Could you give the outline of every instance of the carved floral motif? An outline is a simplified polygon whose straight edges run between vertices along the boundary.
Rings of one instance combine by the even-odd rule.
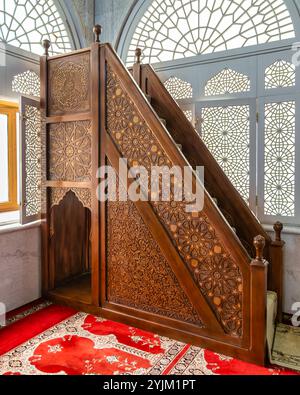
[[[78,121],[76,122],[69,122],[65,123],[51,124],[49,128],[49,147],[50,157],[49,159],[50,167],[49,171],[51,180],[75,181],[79,182],[84,181],[89,181],[91,178],[91,121]]]
[[[51,194],[50,205],[52,209],[55,205],[59,205],[60,203],[69,191],[73,192],[84,207],[91,209],[91,192],[89,189],[77,188],[52,188],[51,190]]]
[[[151,203],[161,222],[167,231],[183,260],[191,272],[200,289],[223,326],[225,331],[233,336],[242,336],[242,306],[243,278],[238,264],[233,260],[230,251],[226,250],[212,226],[206,214],[202,212],[198,215],[187,213],[185,210],[186,202],[157,202]],[[112,69],[108,66],[107,77],[107,114],[108,132],[112,137],[123,157],[128,159],[129,165],[139,164],[145,166],[149,171],[153,165],[166,165],[170,167],[174,165],[169,158],[154,133],[150,130],[143,117],[126,92],[117,76]],[[136,150],[134,142],[139,138],[141,142]],[[129,232],[124,229],[124,234]]]
[[[67,60],[68,58],[62,60],[56,59],[49,62],[49,110],[52,115],[56,115],[73,112],[87,112],[90,108],[89,94],[90,82],[90,66],[89,53],[79,55],[71,60]]]

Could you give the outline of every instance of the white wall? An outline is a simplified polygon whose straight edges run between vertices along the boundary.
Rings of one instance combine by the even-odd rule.
[[[135,0],[95,0],[95,22],[101,24],[103,28],[103,32],[101,36],[101,42],[108,42],[115,46],[116,41],[121,30],[122,26],[131,7],[135,2]]]
[[[0,301],[6,305],[7,312],[24,305],[41,297],[41,249],[40,226],[35,226],[26,229],[11,231],[1,231],[0,236]]]
[[[282,237],[286,244],[284,251],[284,312],[292,313],[292,305],[296,302],[300,302],[300,235],[294,234],[283,234]]]

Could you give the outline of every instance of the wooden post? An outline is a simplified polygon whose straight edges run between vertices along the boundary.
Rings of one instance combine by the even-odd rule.
[[[251,271],[251,299],[250,303],[251,309],[250,325],[251,329],[251,351],[256,357],[259,364],[264,365],[266,356],[266,313],[267,291],[267,274],[268,262],[263,257],[263,253],[265,246],[265,238],[262,236],[257,236],[254,240],[254,245],[256,252],[256,258],[251,263],[250,269]]]
[[[271,264],[270,282],[269,286],[270,290],[277,293],[278,305],[277,321],[282,323],[282,317],[283,309],[282,305],[283,299],[283,248],[286,242],[282,241],[281,235],[283,228],[282,223],[276,222],[274,226],[275,236],[275,240],[271,242],[270,246]]]
[[[91,104],[92,136],[92,150],[91,154],[92,158],[92,205],[91,228],[91,234],[90,238],[92,246],[92,266],[91,270],[92,278],[91,282],[92,290],[92,303],[95,307],[100,305],[100,234],[99,225],[100,211],[100,207],[98,199],[95,192],[97,189],[99,180],[96,176],[98,170],[100,166],[100,140],[99,136],[100,120],[100,110],[101,102],[103,99],[101,93],[101,87],[104,83],[100,79],[100,62],[101,64],[100,53],[101,48],[100,37],[103,28],[99,25],[95,25],[93,29],[95,39],[91,46]]]
[[[49,49],[51,45],[51,44],[50,40],[46,39],[45,38],[42,42],[42,45],[44,49],[44,56],[48,57],[49,55]]]
[[[98,24],[96,24],[93,29],[93,30],[95,37],[95,41],[96,43],[100,43],[100,36],[102,32],[102,26]]]
[[[141,59],[142,51],[140,48],[136,48],[135,53],[136,58],[133,67],[133,77],[140,88],[141,86]]]

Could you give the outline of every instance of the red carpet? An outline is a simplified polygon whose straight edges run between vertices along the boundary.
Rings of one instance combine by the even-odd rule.
[[[161,375],[181,374],[194,375],[292,375],[297,373],[277,368],[263,368],[220,355],[200,348],[195,347],[128,326],[83,313],[79,313],[70,308],[44,304],[40,304],[17,311],[17,318],[10,315],[10,319],[13,323],[0,331],[0,375],[36,375],[51,374],[74,375],[100,374]]]

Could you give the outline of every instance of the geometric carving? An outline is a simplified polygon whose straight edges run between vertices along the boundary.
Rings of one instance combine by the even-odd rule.
[[[295,114],[296,108],[295,101],[277,103],[267,103],[265,106],[265,166],[264,211],[266,215],[283,216],[295,216],[295,188],[296,178],[295,174],[296,170],[295,153],[295,133],[296,129],[295,118]]]
[[[134,63],[135,55],[135,49],[139,46],[143,51],[143,63],[156,63],[180,59],[195,56],[201,54],[206,54],[238,48],[278,41],[295,37],[295,31],[290,13],[284,0],[276,0],[276,8],[273,0],[249,0],[230,1],[212,0],[206,1],[202,0],[184,1],[152,0],[136,27],[131,39],[126,61],[128,67]]]
[[[249,199],[250,189],[250,150],[249,146],[250,142],[250,109],[248,105],[236,105],[238,106],[211,107],[203,108],[202,115],[203,121],[201,125],[201,136],[203,140],[216,160],[229,178],[235,187],[246,201]]]
[[[133,203],[129,202],[109,202],[107,206],[108,256],[107,267],[108,301],[152,313],[204,327],[197,313],[194,309],[161,251]]]
[[[48,95],[49,105],[49,113],[52,115],[58,115],[77,112],[88,112],[90,109],[89,90],[90,92],[90,58],[89,53],[72,57],[72,61],[56,59],[49,61],[49,91]]]
[[[183,261],[192,274],[195,281],[204,296],[223,326],[225,331],[233,336],[242,336],[242,311],[243,279],[239,266],[239,262],[234,261],[230,251],[225,247],[212,227],[209,220],[204,211],[198,214],[185,212],[187,201],[179,202],[174,201],[174,194],[171,194],[171,202],[150,202],[159,219],[168,233]],[[156,136],[148,126],[142,114],[130,98],[120,80],[112,69],[108,66],[107,73],[107,130],[114,141],[122,157],[127,158],[129,165],[142,165],[150,172],[153,165],[164,165],[170,168],[174,165],[170,159]]]
[[[72,191],[76,196],[83,206],[83,207],[87,208],[91,210],[91,193],[90,189],[78,188],[51,188],[50,193],[50,207],[52,208],[59,205],[69,191]]]
[[[25,153],[25,200],[24,204],[25,212],[25,217],[38,216],[41,211],[41,120],[39,108],[26,104],[24,112],[24,123],[25,145],[24,149]]]
[[[90,181],[91,177],[91,121],[78,121],[72,122],[53,124],[49,125],[49,175],[51,180],[72,181],[82,182],[83,181]]]
[[[205,87],[205,96],[224,95],[234,93],[246,92],[250,91],[250,78],[246,75],[240,73],[234,70],[226,68],[220,72],[208,81]]]
[[[0,31],[0,41],[25,50],[41,55],[43,51],[41,43],[44,38],[51,38],[50,56],[67,52],[71,50],[71,42],[65,25],[53,0],[41,0],[37,1],[23,0],[10,0],[1,2],[0,11],[1,16],[0,21],[1,28]]]
[[[25,95],[39,97],[40,95],[40,79],[38,75],[34,72],[29,70],[25,72],[14,76],[12,83],[12,91]]]
[[[265,89],[282,88],[295,86],[296,78],[296,69],[295,65],[286,61],[282,60],[278,60],[268,67],[266,68],[265,75]]]
[[[193,96],[193,91],[192,86],[191,84],[176,77],[171,77],[164,83],[165,87],[173,98],[174,100],[181,99],[185,99],[192,98]]]

